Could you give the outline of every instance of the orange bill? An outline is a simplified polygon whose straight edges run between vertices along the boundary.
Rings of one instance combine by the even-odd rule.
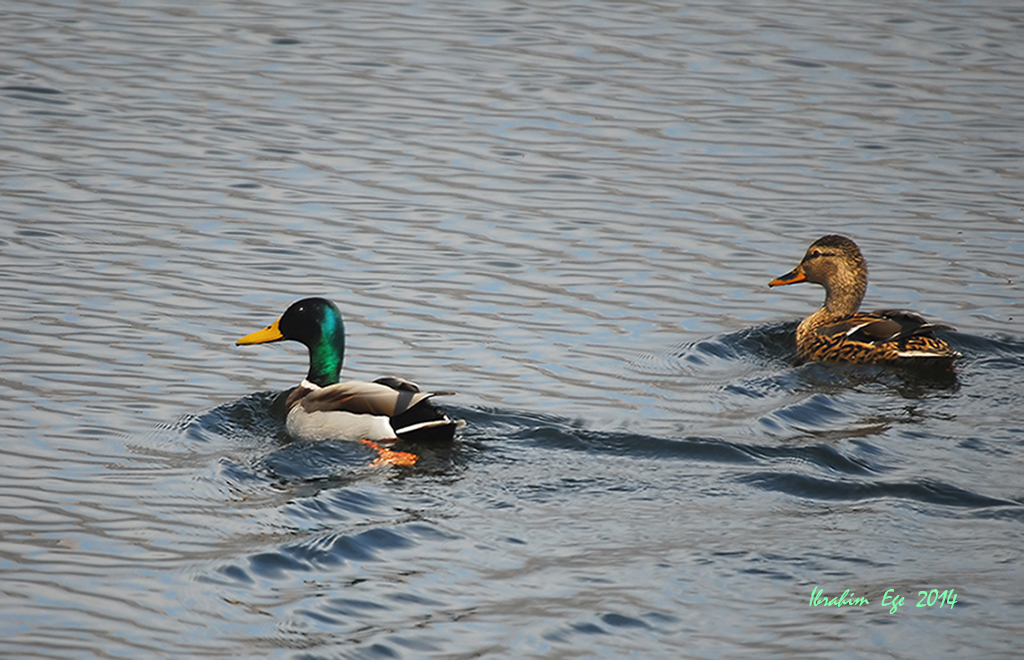
[[[770,287],[793,284],[806,281],[806,276],[800,268],[798,268],[786,274],[776,278],[769,282]]]

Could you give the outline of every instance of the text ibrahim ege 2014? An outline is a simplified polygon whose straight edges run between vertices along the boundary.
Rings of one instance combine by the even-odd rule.
[[[823,596],[823,590],[813,586],[809,606],[835,607],[840,608],[844,606],[867,606],[871,602],[865,597],[854,598],[855,594],[847,589],[842,595],[830,598]],[[931,607],[936,605],[940,608],[948,605],[951,610],[956,603],[957,597],[954,589],[947,589],[941,592],[936,589],[917,591],[920,598],[916,607]],[[891,613],[895,613],[905,600],[903,596],[894,593],[895,589],[888,589],[883,595],[881,605],[889,607]]]

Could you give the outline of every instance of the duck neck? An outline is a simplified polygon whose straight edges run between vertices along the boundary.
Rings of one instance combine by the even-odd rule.
[[[317,344],[309,347],[310,367],[306,379],[313,384],[324,387],[338,383],[343,362],[345,343],[343,327],[339,324],[323,328],[320,340]]]
[[[839,278],[824,285],[826,292],[826,297],[821,316],[834,319],[841,318],[855,314],[858,310],[865,294],[866,288],[866,274],[855,274],[850,277]]]

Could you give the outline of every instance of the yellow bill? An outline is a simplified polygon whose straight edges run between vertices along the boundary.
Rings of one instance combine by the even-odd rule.
[[[242,345],[257,344],[278,341],[285,338],[279,329],[280,318],[265,328],[249,334],[237,340],[235,345]]]

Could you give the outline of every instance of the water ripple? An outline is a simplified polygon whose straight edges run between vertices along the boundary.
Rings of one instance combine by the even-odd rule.
[[[861,501],[883,498],[908,500],[948,507],[982,508],[1007,506],[1020,507],[1021,502],[998,499],[943,483],[925,480],[901,483],[887,482],[874,482],[870,483],[820,478],[793,473],[755,473],[742,477],[741,481],[767,490],[783,492],[798,497],[830,501],[838,500],[851,501]]]

